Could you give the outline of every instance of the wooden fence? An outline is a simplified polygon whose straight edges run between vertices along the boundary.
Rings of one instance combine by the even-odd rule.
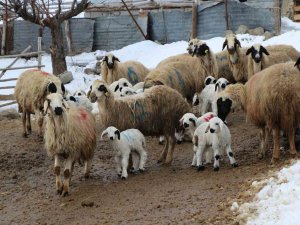
[[[0,59],[7,58],[15,58],[12,63],[10,63],[7,67],[3,68],[0,68],[0,71],[2,71],[0,75],[0,82],[5,82],[14,81],[18,79],[18,78],[1,79],[4,75],[6,71],[10,70],[14,70],[32,68],[36,68],[40,69],[46,65],[42,65],[41,60],[42,62],[42,54],[46,52],[42,51],[41,50],[41,41],[42,37],[38,37],[38,51],[36,52],[27,52],[33,47],[30,45],[25,49],[23,50],[21,54],[13,55],[0,56]],[[13,67],[12,66],[22,57],[30,57],[32,56],[37,56],[38,60],[38,65],[34,66]],[[0,105],[0,108],[3,107],[17,103],[16,102],[14,96],[14,94],[6,95],[0,94],[0,100],[3,101],[10,101],[8,102]],[[11,89],[16,87],[14,86],[2,86],[4,87],[0,87],[0,90],[7,89]]]

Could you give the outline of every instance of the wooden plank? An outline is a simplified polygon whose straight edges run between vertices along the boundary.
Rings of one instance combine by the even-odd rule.
[[[298,20],[296,21],[300,20],[300,14],[295,14],[294,16],[294,20]]]
[[[42,37],[38,37],[38,69],[42,70],[41,69],[42,60],[41,55],[41,47]]]
[[[11,89],[16,87],[14,86],[8,86],[4,87],[0,87],[0,89]]]
[[[25,67],[21,67],[9,68],[0,68],[0,71],[5,70],[15,70],[22,69],[33,68],[37,68],[37,66],[23,66]],[[41,65],[41,67],[45,67],[45,65]]]
[[[0,101],[11,100],[15,100],[14,94],[10,94],[12,95],[0,95]]]
[[[280,34],[281,28],[281,17],[280,13],[279,0],[274,0],[274,11],[275,27],[275,34],[278,35]]]
[[[11,81],[18,80],[18,78],[11,78],[7,79],[4,79],[0,80],[0,82],[4,82]]]
[[[191,38],[196,38],[197,36],[197,17],[198,19],[197,14],[197,4],[194,3],[192,9],[192,27]]]
[[[0,60],[2,58],[8,58],[23,57],[28,57],[32,56],[37,55],[40,53],[41,54],[45,53],[45,51],[37,51],[37,52],[21,53],[22,54],[10,55],[0,56]]]
[[[294,11],[300,11],[300,6],[294,6]]]
[[[18,103],[15,101],[13,101],[11,102],[0,105],[0,108],[3,107],[14,104]]]
[[[2,34],[1,49],[1,55],[5,55],[6,45],[6,40],[7,24],[7,18],[6,16],[8,15],[4,15],[3,18]]]

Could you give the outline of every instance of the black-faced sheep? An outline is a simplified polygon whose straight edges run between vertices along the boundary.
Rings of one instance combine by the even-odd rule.
[[[300,96],[299,92],[300,88],[300,74],[299,67],[300,59],[296,63],[292,62],[282,63],[271,66],[264,70],[257,73],[244,85],[229,85],[219,98],[218,100],[218,112],[226,117],[231,107],[241,105],[245,112],[248,120],[252,121],[256,126],[260,128],[261,138],[261,147],[259,153],[259,157],[264,157],[267,144],[267,136],[268,130],[273,131],[273,142],[274,144],[272,162],[273,162],[279,159],[280,149],[280,145],[279,141],[280,137],[280,130],[284,131],[287,134],[290,146],[290,152],[291,156],[296,156],[295,139],[295,129],[299,126],[300,118],[300,109],[299,104],[300,100]]]
[[[121,132],[116,128],[112,126],[103,131],[101,136],[102,138],[106,137],[109,138],[113,148],[115,151],[115,160],[117,165],[116,168],[118,175],[123,179],[127,179],[128,175],[127,171],[129,160],[130,154],[132,157],[133,165],[132,172],[136,172],[138,171],[142,172],[145,170],[144,166],[147,158],[147,154],[145,149],[146,145],[145,138],[143,134],[139,130],[135,129],[129,129]]]
[[[44,111],[46,115],[45,136],[44,134],[45,147],[49,155],[55,159],[54,170],[56,177],[56,189],[58,194],[67,195],[69,192],[69,188],[74,162],[84,163],[84,171],[85,177],[88,177],[91,166],[91,161],[93,157],[96,144],[96,124],[94,116],[88,111],[80,107],[68,107],[65,102],[62,95],[56,93],[48,95],[44,103]],[[64,165],[64,180],[61,182],[60,172],[63,165]]]
[[[38,134],[40,138],[42,137],[43,113],[43,105],[47,95],[50,93],[56,93],[65,94],[65,88],[61,81],[56,76],[40,70],[34,69],[36,70],[28,70],[22,73],[19,77],[16,84],[15,91],[15,97],[18,104],[19,110],[22,114],[23,130],[23,136],[26,137],[31,131],[31,125],[30,118],[31,114],[35,114],[37,119],[38,127]]]
[[[143,93],[120,98],[115,98],[111,91],[108,88],[107,84],[99,80],[93,82],[90,90],[89,97],[92,102],[98,102],[101,122],[105,127],[112,126],[118,127],[121,131],[132,128],[135,128],[141,131],[145,136],[154,136],[163,135],[168,138],[159,160],[168,164],[172,162],[175,143],[174,133],[176,129],[180,130],[179,120],[181,116],[191,110],[188,104],[178,92],[166,86],[156,86],[148,89]]]
[[[145,66],[140,63],[136,61],[131,61],[121,62],[118,58],[111,54],[108,54],[103,58],[102,63],[101,72],[102,78],[106,83],[110,84],[120,79],[121,78],[127,78],[131,84],[135,84],[139,82],[142,82],[146,76],[149,72],[149,71]]]

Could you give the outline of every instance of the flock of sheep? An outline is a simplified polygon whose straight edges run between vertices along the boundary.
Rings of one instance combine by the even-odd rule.
[[[280,130],[288,136],[291,156],[296,156],[295,141],[295,130],[300,124],[300,54],[293,47],[286,45],[277,45],[266,47],[257,44],[249,48],[243,48],[234,34],[228,34],[225,39],[222,52],[215,54],[206,43],[198,39],[189,40],[188,53],[170,57],[160,62],[158,66],[151,71],[137,61],[122,62],[112,54],[107,54],[102,60],[102,80],[94,80],[88,93],[79,91],[70,96],[57,76],[38,70],[29,70],[22,73],[17,82],[15,93],[23,123],[23,136],[27,137],[31,130],[30,114],[36,114],[40,137],[44,139],[45,147],[49,155],[55,159],[54,172],[56,176],[56,191],[64,196],[68,194],[73,166],[76,161],[84,166],[84,174],[88,178],[96,143],[96,122],[104,128],[100,138],[109,140],[115,152],[116,168],[119,176],[126,180],[128,173],[129,158],[133,159],[130,172],[144,171],[147,156],[144,136],[160,136],[160,143],[166,142],[157,162],[168,164],[172,163],[175,144],[185,138],[190,138],[193,143],[193,157],[192,164],[199,171],[204,170],[204,163],[209,163],[213,160],[213,167],[215,171],[219,170],[219,161],[221,153],[225,151],[233,168],[238,166],[231,148],[231,135],[225,119],[233,109],[241,108],[245,111],[247,120],[253,122],[260,130],[261,143],[259,157],[263,157],[267,148],[269,132],[273,134],[273,162],[279,159],[280,140]],[[97,121],[91,112],[94,101],[98,103],[100,117]],[[192,105],[199,105],[199,117],[192,113]],[[61,169],[64,165],[63,180],[61,178]]]

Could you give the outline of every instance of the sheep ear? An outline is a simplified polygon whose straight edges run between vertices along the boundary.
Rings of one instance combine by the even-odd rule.
[[[64,96],[65,93],[65,88],[63,83],[61,83],[61,89],[63,93]]]
[[[47,98],[44,102],[43,111],[44,117],[46,115],[50,104],[50,100],[48,99]]]
[[[113,56],[113,61],[116,61],[120,62],[120,61],[117,57]]]
[[[207,133],[208,132],[210,128],[210,124],[208,124],[207,129],[206,127],[205,133]]]
[[[101,135],[101,139],[102,139],[109,134],[108,133],[105,129],[105,131],[103,131]]]
[[[216,78],[213,82],[215,85],[217,82]]]
[[[120,140],[120,131],[118,130],[116,130],[115,133],[118,137],[118,140]]]
[[[55,84],[52,82],[50,82],[47,86],[47,91],[50,93],[56,93],[57,92],[57,88]]]
[[[266,55],[270,55],[268,51],[266,50],[267,49],[262,46],[260,46],[260,51]]]
[[[154,81],[154,85],[165,85],[160,81]]]
[[[299,71],[300,69],[300,57],[299,57],[294,66],[297,67],[298,67]]]
[[[216,92],[219,86],[219,83],[216,83],[215,86],[215,92]]]
[[[184,120],[183,116],[179,121],[181,127],[183,124],[183,118]]]
[[[222,50],[224,50],[224,49],[227,45],[227,39],[226,39],[223,44]]]
[[[253,48],[253,46],[247,50],[246,55],[248,55],[252,52]]]
[[[241,49],[241,44],[239,40],[236,38],[235,37],[235,42]]]
[[[108,60],[108,56],[105,56],[102,61],[105,62],[103,61],[107,62]]]
[[[189,122],[190,120],[193,124],[195,128],[196,126],[196,122],[193,118],[189,118]]]
[[[116,92],[119,88],[119,83],[115,88],[114,92]]]

